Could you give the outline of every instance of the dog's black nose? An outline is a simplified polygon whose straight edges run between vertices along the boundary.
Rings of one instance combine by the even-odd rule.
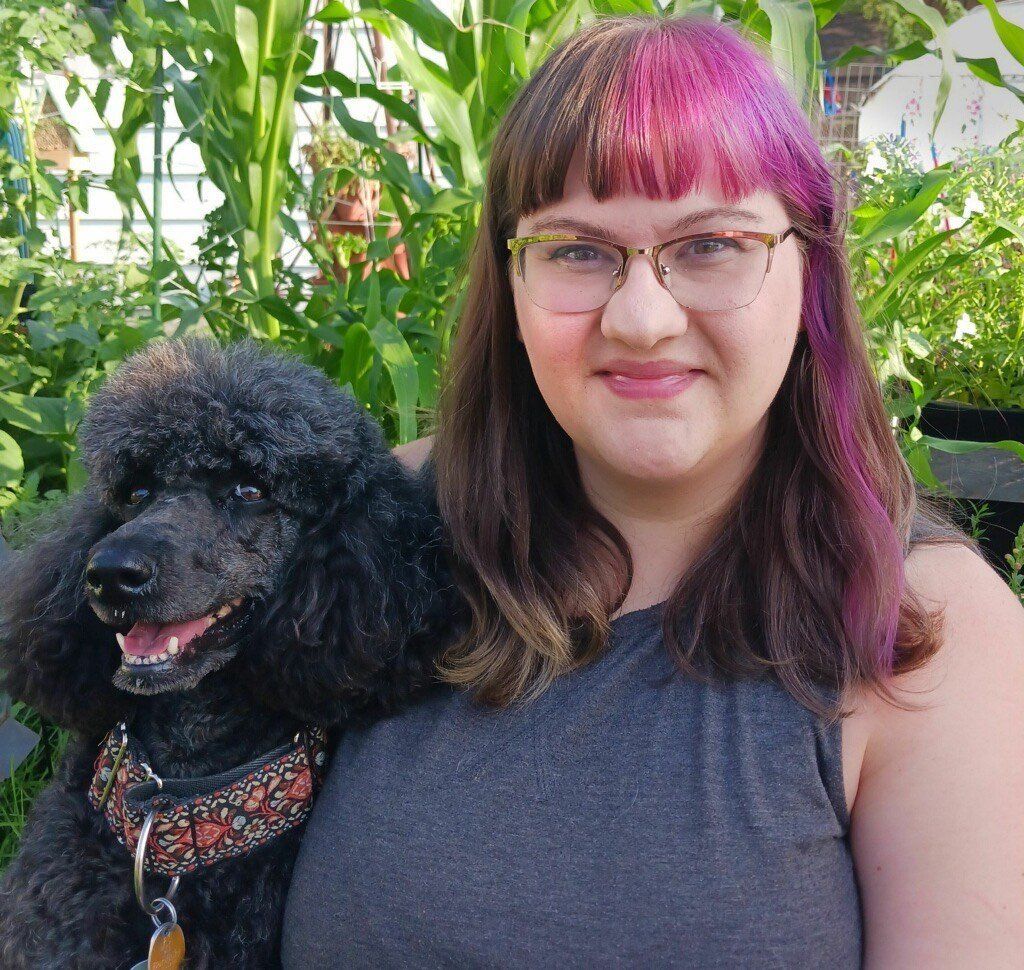
[[[152,559],[137,550],[106,548],[98,551],[91,557],[86,569],[86,581],[97,595],[135,595],[151,581],[156,572],[156,564]]]

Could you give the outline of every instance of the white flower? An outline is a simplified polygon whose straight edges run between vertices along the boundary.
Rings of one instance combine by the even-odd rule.
[[[965,311],[957,321],[954,337],[957,342],[962,341],[965,336],[973,336],[977,334],[976,326],[972,321],[969,315]]]
[[[951,212],[947,217],[948,228],[952,230],[959,229],[966,223],[967,219],[956,215]]]
[[[866,160],[865,167],[865,172],[870,174],[875,171],[883,171],[889,168],[888,162],[875,145],[872,145],[872,148]]]
[[[983,214],[986,210],[984,205],[980,200],[975,192],[972,190],[965,201],[964,216],[965,220],[973,214]]]

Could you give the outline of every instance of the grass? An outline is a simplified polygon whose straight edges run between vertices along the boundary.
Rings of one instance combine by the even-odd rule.
[[[0,872],[4,869],[15,854],[28,811],[35,797],[48,784],[60,758],[68,734],[51,724],[22,703],[13,702],[11,716],[40,734],[42,740],[17,768],[11,777],[0,783]]]

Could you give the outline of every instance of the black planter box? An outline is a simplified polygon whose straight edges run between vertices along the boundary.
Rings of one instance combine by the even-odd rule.
[[[960,456],[931,449],[930,462],[936,477],[949,488],[968,522],[972,504],[988,503],[988,512],[980,524],[987,531],[980,542],[992,562],[1005,573],[1009,569],[1005,556],[1011,551],[1016,533],[1024,521],[1024,461],[1014,453],[999,449],[983,449]],[[1024,443],[1024,409],[979,408],[956,402],[932,402],[925,406],[918,426],[922,434],[946,440],[992,442],[1010,439]]]

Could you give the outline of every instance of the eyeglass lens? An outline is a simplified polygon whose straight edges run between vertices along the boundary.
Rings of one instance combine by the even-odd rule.
[[[768,272],[769,248],[763,241],[741,237],[701,237],[680,242],[662,250],[658,257],[666,284],[675,299],[686,308],[710,311],[742,308],[754,301]],[[586,241],[553,240],[525,244],[521,253],[524,284],[531,299],[540,307],[556,312],[583,312],[599,308],[610,299],[624,266],[619,252],[609,245]]]

